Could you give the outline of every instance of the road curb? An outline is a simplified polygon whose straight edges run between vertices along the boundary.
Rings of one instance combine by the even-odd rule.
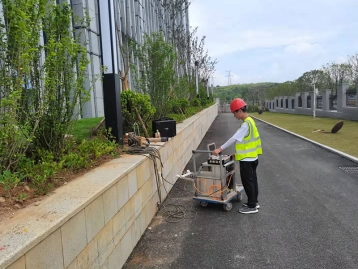
[[[280,127],[265,121],[251,115],[250,116],[256,119],[271,126],[281,130],[292,135],[309,142],[314,144],[325,149],[341,156],[356,163],[358,163],[358,158],[332,148],[302,136],[292,132]]]

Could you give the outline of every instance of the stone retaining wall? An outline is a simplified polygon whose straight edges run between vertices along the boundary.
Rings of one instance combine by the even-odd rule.
[[[15,269],[57,269],[70,268],[92,269],[99,268],[117,269],[122,267],[154,216],[157,212],[159,199],[153,163],[149,158],[139,155],[124,155],[119,158],[111,161],[99,167],[58,189],[54,193],[42,200],[39,205],[32,205],[24,209],[12,219],[0,224],[0,246],[4,247],[0,252],[0,268]],[[177,179],[176,175],[181,173],[192,156],[192,150],[197,148],[205,134],[219,112],[216,104],[177,125],[177,135],[168,142],[156,144],[159,149],[164,166],[162,172],[165,179],[171,183],[161,182],[161,199],[165,200],[166,194],[163,183],[168,192]]]

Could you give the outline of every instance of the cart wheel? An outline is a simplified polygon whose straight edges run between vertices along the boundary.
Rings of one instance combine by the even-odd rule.
[[[200,205],[203,207],[204,207],[208,206],[208,202],[202,201],[200,201]]]
[[[241,201],[242,199],[242,194],[240,191],[237,195],[237,201]]]
[[[223,205],[223,209],[228,212],[229,211],[231,210],[233,206],[232,207],[232,203],[227,203]]]

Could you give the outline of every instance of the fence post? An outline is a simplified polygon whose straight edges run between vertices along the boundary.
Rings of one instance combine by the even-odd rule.
[[[322,93],[322,111],[324,111],[328,112],[330,110],[329,107],[329,100],[330,102],[329,98],[331,93],[331,90],[323,90]]]
[[[299,96],[302,94],[300,93],[296,93],[294,99],[295,97],[295,105],[294,109],[297,109],[295,108],[299,107]]]
[[[307,98],[309,94],[308,92],[304,92],[303,94],[302,92],[302,108],[307,109]]]
[[[288,109],[291,110],[292,110],[292,98],[294,97],[290,96],[286,98],[288,99]]]
[[[343,82],[343,83],[337,86],[337,112],[343,112],[343,107],[346,107],[346,92],[349,87],[349,84],[345,82]]]

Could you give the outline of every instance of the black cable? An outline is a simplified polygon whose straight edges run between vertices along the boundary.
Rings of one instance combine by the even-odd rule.
[[[157,156],[158,153],[159,155],[159,151],[156,149],[152,147],[140,148],[142,147],[134,146],[136,147],[131,147],[128,151],[129,154],[136,154],[143,155],[152,160],[153,161],[155,177],[156,181],[159,199],[160,204],[162,204],[162,197],[161,193],[160,182],[159,173],[157,165],[156,158],[160,159],[161,167],[163,167],[163,165],[160,158],[160,155]],[[168,195],[168,191],[166,189],[165,185],[163,184],[165,190]]]
[[[196,216],[197,214],[196,212],[192,210],[188,210],[185,206],[172,204],[162,204],[161,207],[167,215],[166,220],[166,221],[170,223],[176,223],[182,221],[182,220],[192,218]],[[170,210],[169,208],[173,206],[174,210]]]
[[[164,181],[174,186],[174,184],[168,181],[164,178],[163,173],[160,173],[158,167],[157,162],[158,160],[163,170],[163,165],[160,154],[159,150],[157,148],[148,146],[148,147],[143,148],[139,146],[139,142],[136,138],[129,136],[129,140],[132,146],[126,151],[128,154],[139,155],[143,155],[153,161],[154,169],[155,176],[159,199],[159,211],[162,210],[167,214],[166,221],[170,223],[175,223],[196,216],[196,212],[187,209],[185,206],[172,204],[167,204],[165,205],[162,201],[161,192],[160,185],[161,187],[160,181],[160,177]],[[169,195],[164,183],[163,185],[165,190],[167,195]],[[174,207],[175,210],[170,210],[170,207]],[[177,188],[183,191],[188,192],[179,188]]]

